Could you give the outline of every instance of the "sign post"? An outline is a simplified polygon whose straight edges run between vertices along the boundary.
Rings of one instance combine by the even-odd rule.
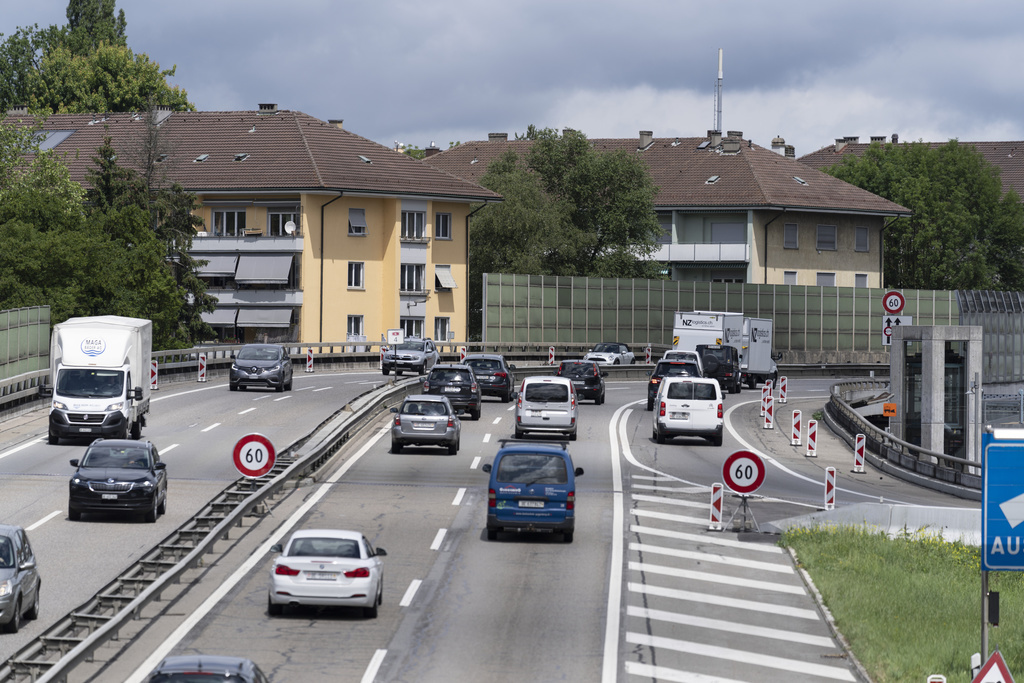
[[[755,530],[760,531],[757,522],[749,508],[748,499],[763,483],[766,475],[765,464],[761,457],[752,452],[740,450],[735,452],[727,458],[723,466],[723,479],[726,486],[741,496],[741,505],[731,516],[728,524],[730,525],[738,512],[742,511],[743,515],[742,531],[746,529],[748,512],[749,513]]]
[[[233,451],[233,461],[236,468],[243,477],[254,479],[259,478],[269,473],[275,464],[276,456],[275,449],[268,438],[258,433],[254,433],[242,437],[236,444]]]
[[[200,352],[198,355],[198,382],[207,382],[207,356],[205,352]]]
[[[158,390],[158,363],[156,359],[151,359],[151,390]]]

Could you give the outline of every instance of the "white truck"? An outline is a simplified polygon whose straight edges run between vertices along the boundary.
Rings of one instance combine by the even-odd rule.
[[[75,317],[54,326],[51,337],[50,358],[50,380],[53,384],[42,387],[41,394],[51,398],[49,417],[48,442],[55,445],[62,438],[126,438],[139,439],[150,405],[150,378],[152,350],[152,324],[149,320],[114,316]]]
[[[742,331],[744,318],[742,314],[736,313],[700,311],[676,312],[674,317],[673,334],[673,349],[694,351],[698,344],[724,344],[734,346],[739,350],[741,346]]]
[[[769,379],[776,381],[778,376],[778,371],[773,352],[773,319],[745,318],[743,324],[741,363],[742,378],[749,388],[754,389],[758,383],[762,383]]]

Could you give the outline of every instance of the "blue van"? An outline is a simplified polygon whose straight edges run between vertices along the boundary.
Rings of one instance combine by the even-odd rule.
[[[549,441],[542,444],[524,444],[500,448],[491,464],[484,464],[481,470],[490,474],[487,516],[487,540],[496,540],[499,531],[555,532],[562,534],[564,542],[572,543],[575,521],[575,478],[584,474],[582,468],[574,467],[565,442],[559,448]]]

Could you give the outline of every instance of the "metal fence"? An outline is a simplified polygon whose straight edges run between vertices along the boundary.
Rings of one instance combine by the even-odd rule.
[[[48,366],[50,335],[50,306],[40,306],[14,309],[0,311],[0,378],[4,379],[40,370],[45,370]]]

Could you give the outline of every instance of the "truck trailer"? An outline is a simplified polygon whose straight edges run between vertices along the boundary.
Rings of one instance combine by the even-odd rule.
[[[745,318],[743,325],[743,350],[741,356],[741,369],[744,381],[751,390],[758,384],[770,379],[774,382],[778,376],[778,371],[773,352],[773,319]]]
[[[48,442],[55,445],[62,438],[126,438],[139,439],[150,407],[150,374],[152,351],[152,324],[149,320],[116,316],[96,316],[69,319],[54,326],[51,336],[50,355],[50,384],[41,387],[41,394],[51,398],[49,417]]]

